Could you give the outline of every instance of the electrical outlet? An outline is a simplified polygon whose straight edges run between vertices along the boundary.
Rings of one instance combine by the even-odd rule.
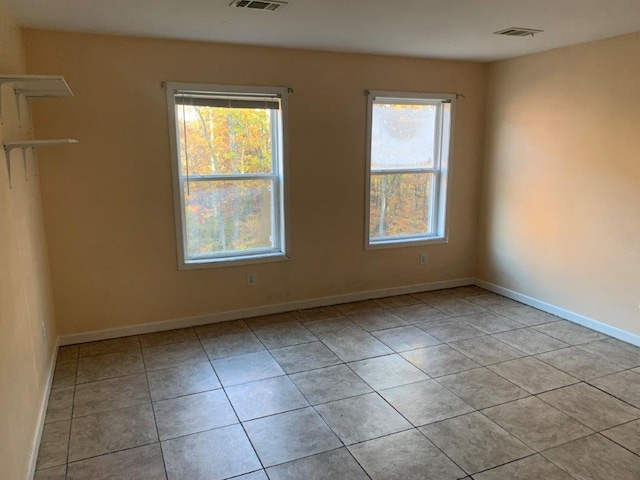
[[[248,273],[246,277],[248,286],[255,286],[257,283],[257,278],[256,273]]]
[[[427,264],[427,254],[425,253],[420,253],[419,259],[419,263],[420,265],[424,265]]]

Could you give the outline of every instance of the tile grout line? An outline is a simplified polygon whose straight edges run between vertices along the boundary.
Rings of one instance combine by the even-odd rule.
[[[591,383],[591,381],[617,374],[631,371],[631,373],[636,373],[632,371],[638,367],[633,367],[626,370],[618,371],[620,372],[615,372],[598,377],[592,378],[587,380],[583,380],[582,382],[618,400],[635,409],[640,411],[640,408],[637,406],[600,387]]]
[[[568,416],[577,422],[591,430],[593,433],[585,436],[590,436],[594,434],[598,434],[604,431],[615,427],[620,425],[615,425],[602,430],[598,430],[598,429],[591,426],[576,418],[571,414],[562,410],[554,405],[545,400],[537,395],[534,396],[547,405],[564,414]],[[566,388],[574,387],[583,384],[587,385],[583,380],[581,382],[551,390],[549,392],[556,391]],[[544,394],[548,392],[543,392],[539,395]],[[631,420],[632,421],[638,420],[637,419]]]
[[[582,440],[586,438],[599,436],[605,439],[610,441],[616,445],[631,453],[636,457],[640,457],[640,455],[636,454],[625,447],[621,445],[609,438],[603,435],[600,431],[595,431],[591,434],[574,440],[572,441],[577,441]],[[551,447],[551,448],[540,451],[539,454],[559,468],[569,475],[569,472],[566,472],[561,466],[557,464],[551,459],[545,456],[543,454],[557,447]],[[572,442],[568,442],[562,445],[565,445]]]
[[[326,426],[333,434],[340,443],[342,447],[337,447],[336,450],[340,448],[346,448],[345,444],[317,410],[314,405],[312,405],[308,398],[304,394],[290,377],[289,374],[282,369],[285,374],[287,378],[293,385],[303,398],[307,401],[308,407],[303,407],[297,410],[300,410],[308,408],[312,408],[314,412]],[[277,360],[273,355],[269,349],[267,349],[272,359],[282,368]],[[324,343],[318,338],[318,339],[324,346]],[[308,329],[305,325],[300,322],[304,327]],[[316,335],[312,332],[311,332],[314,336]],[[280,413],[286,413],[285,411]],[[313,456],[312,454],[308,457]],[[285,463],[290,463],[288,462],[282,462]],[[276,466],[272,465],[269,467]],[[326,349],[328,347],[325,345]],[[320,453],[325,453],[324,451]],[[266,467],[265,470],[266,473]],[[335,351],[334,354],[335,356]],[[273,414],[276,415],[278,414]],[[302,457],[305,458],[307,457]],[[298,460],[300,459],[295,459]]]
[[[257,460],[261,467],[261,471],[264,471],[266,476],[266,469],[246,429],[244,423],[240,419],[237,413],[236,409],[228,395],[226,388],[219,376],[213,364],[213,362],[209,356],[206,352],[202,343],[202,339],[198,335],[198,341],[205,354],[209,360],[209,362],[225,396],[225,397],[235,416],[238,421],[238,423],[242,429],[244,434],[252,449]],[[250,328],[243,319],[242,322]],[[263,342],[256,336],[261,343]],[[223,426],[218,428],[224,428]],[[247,473],[252,473],[250,472],[244,472]]]
[[[356,443],[348,446],[358,445],[356,444],[360,443],[364,443],[368,441],[374,440],[406,431],[416,430],[420,434],[424,436],[431,444],[463,472],[468,473],[459,465],[452,459],[441,449],[434,443],[421,431],[420,432],[420,427],[416,426],[407,418],[390,403],[387,399],[382,396],[378,390],[373,388],[366,380],[359,375],[351,368],[349,364],[346,364],[349,369],[356,375],[366,384],[374,391],[369,393],[374,393],[386,403],[390,407],[405,420],[408,424],[412,426],[412,429],[403,430],[371,439]],[[422,372],[430,379],[433,380],[426,372]],[[405,385],[401,385],[394,387],[389,388],[394,388],[403,386]],[[419,382],[413,382],[408,385],[418,383]],[[408,361],[396,353],[399,356],[409,363]],[[473,409],[475,407],[469,406]],[[426,381],[425,379],[420,381]]]
[[[531,445],[517,435],[490,418],[484,414],[484,411],[494,407],[490,407],[484,409],[479,411],[486,418],[506,431],[511,435],[516,438],[536,453],[541,453],[541,452],[565,445],[574,441],[599,433],[598,431],[588,426],[552,405],[548,404],[546,405],[560,413],[567,416],[581,425],[590,430],[590,433],[560,443],[544,449],[540,450]],[[531,396],[505,403],[506,404],[496,405],[496,407],[501,406],[534,397],[536,396]],[[541,398],[537,400],[543,401]]]
[[[471,474],[470,475],[472,479],[474,475],[478,475],[486,473],[497,469],[517,462],[529,458],[536,456],[542,456],[540,452],[534,450],[534,453],[505,463]],[[573,480],[575,478],[571,476],[570,476]],[[546,460],[546,457],[542,457],[545,458]]]
[[[344,448],[359,466],[364,474],[370,479],[371,479],[370,475],[366,471],[362,465],[355,458],[348,449],[346,445],[317,410],[315,405],[312,404],[304,393],[300,390],[298,386],[291,378],[289,373],[285,372],[285,374],[290,382],[291,382],[302,397],[307,401],[308,407],[303,408],[312,408],[314,412],[332,433],[336,438],[340,442],[341,446],[334,449],[300,458],[293,460],[294,461],[299,460],[331,451],[338,450]],[[280,365],[269,349],[267,349],[272,358]],[[320,338],[316,337],[321,344],[328,348]],[[302,322],[300,322],[304,328],[310,331]],[[265,467],[265,471],[269,477],[269,475]],[[268,468],[270,468],[278,465],[273,465]],[[289,462],[285,462],[282,464],[291,463]],[[315,333],[311,332],[314,336],[315,338]],[[323,368],[328,368],[326,367],[320,367]],[[338,358],[342,360],[339,356]]]
[[[79,418],[85,418],[89,416],[112,412],[129,408],[135,406],[146,405],[147,403],[151,404],[151,402],[147,402],[129,406],[117,408],[83,416],[74,417],[73,412],[75,409],[75,397],[77,386],[87,385],[91,383],[96,383],[117,378],[124,378],[128,376],[141,375],[141,373],[137,373],[135,374],[127,375],[99,380],[92,382],[87,382],[74,385],[74,401],[72,405],[72,415],[71,422]],[[70,462],[69,461],[69,448],[67,455],[67,476],[68,474],[68,465],[79,463],[87,460],[107,456],[112,454],[126,451],[141,447],[160,443],[159,442],[152,442],[141,445],[119,449],[91,456]],[[84,359],[89,357],[80,357]],[[155,416],[154,418],[154,424],[155,422]]]
[[[543,452],[538,453],[547,461],[559,469],[563,472],[567,474],[570,478],[575,479],[577,479],[567,471],[560,465],[559,465],[549,458],[543,454]],[[581,438],[585,438],[587,437],[583,437]]]
[[[75,398],[77,390],[77,377],[80,359],[78,350],[78,357],[76,363],[74,378],[74,385],[72,405],[71,412],[71,416],[69,426],[69,435],[68,439],[66,460],[65,467],[65,479],[67,479],[69,472],[69,457],[70,453],[71,439],[73,428],[74,420]]]
[[[601,431],[596,433],[600,435],[624,449],[636,456],[640,458],[640,453],[633,451],[624,445],[613,439],[603,434],[607,431],[609,430],[627,425],[638,421],[638,419],[635,419],[630,421]]]
[[[158,444],[160,451],[163,467],[165,478],[168,478],[168,475],[165,458],[164,457],[164,451],[160,437],[158,423],[156,415],[155,408],[151,391],[148,372],[144,352],[142,345],[140,341],[140,336],[138,336],[138,341],[140,345],[142,360],[144,368],[147,385],[147,389],[149,396],[156,434],[158,440]]]

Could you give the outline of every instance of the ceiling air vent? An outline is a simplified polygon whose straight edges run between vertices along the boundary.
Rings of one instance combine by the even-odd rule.
[[[239,8],[243,8],[259,10],[271,11],[275,11],[280,9],[285,6],[289,2],[273,0],[265,1],[240,0],[235,0],[229,4],[231,6],[235,6]]]
[[[533,29],[527,28],[511,27],[506,29],[494,32],[494,34],[498,35],[502,35],[520,37],[534,36],[535,34],[543,32],[543,30]]]

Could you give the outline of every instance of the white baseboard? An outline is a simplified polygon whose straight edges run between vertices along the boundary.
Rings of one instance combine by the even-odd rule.
[[[196,316],[115,328],[76,334],[63,335],[60,339],[61,346],[128,336],[202,325],[278,313],[324,306],[412,293],[471,285],[475,282],[475,278],[462,278],[452,280],[354,293],[298,301],[202,315]]]
[[[49,369],[46,382],[45,390],[41,402],[41,406],[36,430],[31,449],[28,473],[27,479],[33,479],[35,473],[40,444],[43,431],[48,404],[55,368],[58,350],[60,345],[60,336],[56,337],[56,338],[52,356],[49,363]]]
[[[556,306],[492,283],[480,279],[476,279],[476,285],[491,291],[559,317],[602,333],[626,342],[640,347],[640,335],[635,334],[568,310]]]

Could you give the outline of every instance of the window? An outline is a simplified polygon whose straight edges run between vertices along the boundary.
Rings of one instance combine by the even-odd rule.
[[[367,186],[366,249],[433,243],[443,243],[447,241],[446,215],[447,197],[447,184],[454,112],[456,96],[447,94],[415,94],[392,92],[368,92]]]
[[[285,146],[287,89],[170,83],[167,88],[174,182],[174,198],[180,269],[185,269],[280,260],[287,257],[285,201],[287,192],[285,180],[286,150]]]

